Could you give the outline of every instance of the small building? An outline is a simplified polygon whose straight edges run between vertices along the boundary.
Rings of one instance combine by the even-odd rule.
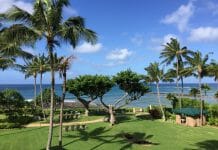
[[[173,111],[176,115],[176,123],[179,124],[180,124],[193,127],[201,126],[200,109],[201,108],[177,108],[179,109],[174,109]],[[205,117],[207,112],[205,111],[203,111],[203,125],[207,124],[206,123],[206,117]]]

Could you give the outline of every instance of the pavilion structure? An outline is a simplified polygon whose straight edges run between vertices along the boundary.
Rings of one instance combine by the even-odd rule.
[[[178,109],[174,109],[173,111],[176,115],[176,123],[178,124],[194,127],[201,126],[201,122],[202,120],[203,121],[202,124],[203,125],[207,124],[206,123],[206,117],[205,117],[207,112],[205,111],[203,111],[203,119],[201,120],[200,115],[200,108],[176,108]]]

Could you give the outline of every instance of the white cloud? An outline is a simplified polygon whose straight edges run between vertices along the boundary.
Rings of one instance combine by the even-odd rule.
[[[192,29],[190,33],[190,35],[188,39],[190,40],[188,41],[199,42],[205,42],[218,41],[218,27],[200,27],[198,28]]]
[[[4,13],[5,12],[14,5],[16,5],[16,6],[25,10],[29,12],[30,13],[34,12],[33,11],[33,7],[32,3],[28,2],[24,0],[0,0],[1,7],[0,8],[0,13]]]
[[[143,36],[139,34],[136,34],[130,39],[132,43],[138,46],[141,46],[142,45],[144,41],[144,37]]]
[[[166,35],[161,38],[151,38],[151,42],[150,40],[151,44],[151,46],[150,46],[152,50],[161,51],[163,49],[163,45],[166,45],[164,44],[169,43],[171,38],[175,38],[178,39],[178,37],[176,35],[172,34],[168,34]]]
[[[175,24],[179,30],[180,32],[181,30],[181,32],[186,30],[190,19],[194,13],[194,10],[193,1],[191,1],[186,5],[181,5],[177,10],[172,13],[165,16],[164,19],[161,20],[162,23],[169,24]]]
[[[119,49],[111,51],[106,57],[106,59],[116,61],[124,61],[125,60],[132,55],[132,51],[127,50],[129,49],[123,48],[125,49]]]
[[[101,43],[98,43],[94,45],[90,44],[91,43],[84,42],[84,43],[80,45],[75,49],[77,51],[75,52],[82,53],[94,53],[100,51],[102,47],[103,47]]]

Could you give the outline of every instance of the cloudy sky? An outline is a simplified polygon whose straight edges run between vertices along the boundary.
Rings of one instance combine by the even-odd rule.
[[[76,56],[68,75],[68,79],[83,74],[100,74],[113,75],[122,70],[129,68],[141,74],[145,74],[144,68],[151,62],[158,61],[160,62],[159,56],[161,49],[163,49],[162,45],[169,41],[170,37],[175,37],[181,42],[181,46],[186,46],[190,49],[195,50],[199,50],[204,54],[214,51],[214,54],[209,56],[214,59],[218,59],[218,2],[215,0],[142,0],[103,0],[71,0],[71,7],[64,9],[64,17],[75,16],[79,15],[85,18],[87,27],[97,32],[98,36],[98,41],[95,45],[91,45],[82,41],[75,50],[70,45],[62,44],[62,47],[55,49],[59,55],[68,55],[72,54]],[[0,84],[27,83],[32,83],[34,79],[24,79],[24,75],[18,72],[12,70],[8,70],[0,73]],[[28,11],[31,13],[33,11],[32,0],[0,0],[1,5],[0,9],[0,13],[4,12],[13,5],[15,5]],[[37,54],[42,52],[46,53],[44,41],[37,43],[34,49],[27,47],[23,47],[28,51]],[[44,74],[44,83],[49,83],[50,79],[49,74]],[[188,78],[185,82],[197,82],[196,78]],[[205,82],[213,82],[213,79],[204,79]],[[57,76],[57,83],[61,83],[61,81]]]

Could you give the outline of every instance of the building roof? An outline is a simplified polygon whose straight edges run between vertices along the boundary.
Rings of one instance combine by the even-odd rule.
[[[178,108],[173,110],[174,113],[177,114],[189,116],[200,116],[200,108],[193,108],[189,107],[191,108],[180,108],[182,109]],[[208,113],[207,112],[205,109],[203,112],[204,115]]]

